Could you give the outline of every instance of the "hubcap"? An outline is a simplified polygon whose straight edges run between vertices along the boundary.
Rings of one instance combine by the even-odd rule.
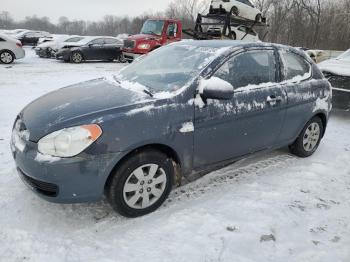
[[[167,182],[167,179],[165,171],[162,168],[155,164],[147,164],[137,168],[130,174],[125,183],[123,189],[123,194],[124,200],[129,207],[136,209],[143,209],[148,207],[154,204],[163,194],[165,190]]]
[[[11,54],[8,52],[4,52],[0,55],[2,56],[0,57],[2,62],[5,63],[9,63],[11,62],[13,58]]]
[[[305,151],[310,152],[314,150],[318,143],[320,136],[320,127],[318,123],[311,123],[306,130],[303,139],[303,146]]]

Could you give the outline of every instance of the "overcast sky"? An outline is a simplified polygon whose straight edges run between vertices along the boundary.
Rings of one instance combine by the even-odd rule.
[[[152,12],[163,11],[172,0],[94,0],[37,0],[33,1],[29,0],[0,0],[1,4],[0,7],[0,11],[7,11],[17,20],[23,19],[26,16],[31,16],[35,14],[40,17],[45,16],[49,17],[52,22],[56,22],[60,16],[65,16],[71,19],[96,20],[101,19],[104,15],[109,14],[120,16],[128,15],[133,16],[141,14],[145,12]]]

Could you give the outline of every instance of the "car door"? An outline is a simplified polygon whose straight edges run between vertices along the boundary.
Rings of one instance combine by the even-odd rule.
[[[296,138],[303,127],[312,117],[314,104],[318,98],[322,98],[325,94],[321,94],[324,92],[324,85],[319,81],[323,82],[323,80],[316,81],[312,77],[312,65],[304,58],[291,50],[281,50],[279,53],[283,67],[282,73],[284,82],[283,86],[288,96],[288,108],[286,112],[286,119],[288,119],[283,127],[282,133],[284,141],[290,141]]]
[[[194,158],[194,167],[196,168],[235,158],[267,148],[272,147],[278,143],[282,125],[284,120],[286,107],[286,94],[278,82],[279,76],[274,49],[265,48],[267,49],[246,50],[234,55],[219,68],[212,76],[222,79],[232,84],[235,89],[234,97],[230,100],[212,100],[208,99],[203,107],[195,106],[195,112]]]
[[[90,42],[84,47],[83,48],[83,54],[85,59],[88,60],[100,60],[103,55],[103,50],[104,42],[103,38],[99,38],[94,40],[93,40]]]
[[[104,41],[103,53],[104,59],[109,60],[118,58],[121,52],[119,42],[117,39],[111,38],[105,38]]]

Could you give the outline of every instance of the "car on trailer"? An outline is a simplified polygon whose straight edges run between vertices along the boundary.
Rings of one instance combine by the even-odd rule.
[[[258,9],[255,6],[250,0],[212,0],[211,2],[209,14],[226,14],[228,13],[232,15],[241,17],[242,18],[259,22],[266,21],[266,19],[262,16],[262,12]]]

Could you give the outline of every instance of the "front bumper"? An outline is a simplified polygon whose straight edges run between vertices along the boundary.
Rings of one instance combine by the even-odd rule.
[[[23,142],[25,146],[20,149],[16,147],[12,140],[11,146],[18,172],[20,176],[27,186],[31,189],[38,195],[48,201],[58,203],[73,203],[97,201],[103,198],[105,184],[109,175],[120,158],[120,153],[113,153],[101,155],[90,155],[83,153],[78,156],[70,158],[49,158],[41,157],[37,150],[37,144],[32,142]]]
[[[123,52],[124,59],[130,62],[134,61],[134,60],[143,55],[145,54],[139,54],[128,52]]]
[[[70,50],[61,50],[57,52],[55,56],[57,60],[63,60],[67,61],[70,60],[70,56],[71,54]]]

